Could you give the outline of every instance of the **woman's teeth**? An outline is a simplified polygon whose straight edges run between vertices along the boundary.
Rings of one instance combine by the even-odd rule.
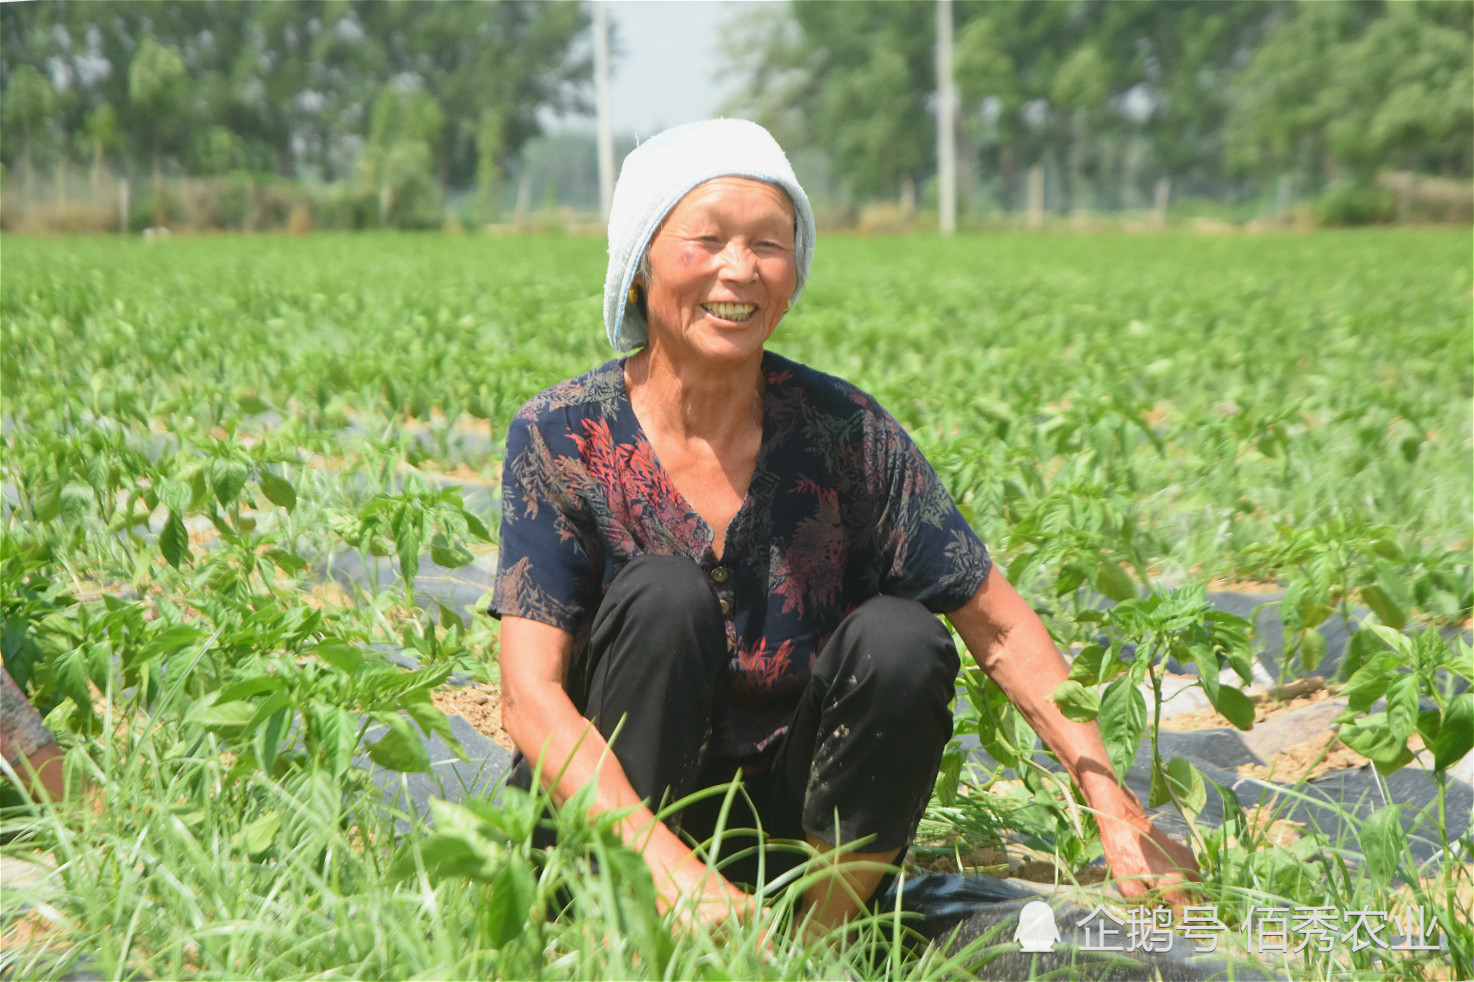
[[[708,303],[702,305],[703,309],[717,317],[728,321],[739,322],[749,318],[756,308],[755,304],[729,303]]]

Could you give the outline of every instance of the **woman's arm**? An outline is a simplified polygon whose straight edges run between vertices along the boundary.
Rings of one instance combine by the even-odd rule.
[[[22,783],[22,790],[34,799],[44,795],[52,801],[61,801],[65,792],[62,762],[63,753],[52,734],[9,673],[0,666],[0,752]]]
[[[570,632],[529,619],[508,616],[502,619],[500,649],[503,725],[515,744],[532,763],[541,760],[541,780],[555,802],[561,804],[591,781],[597,781],[592,813],[635,807],[618,828],[623,841],[643,856],[652,873],[657,890],[668,910],[684,898],[694,899],[699,918],[715,922],[751,913],[751,898],[714,872],[653,814],[632,787],[619,762],[594,724],[579,714],[563,687],[574,646]]]
[[[1154,887],[1165,890],[1165,900],[1175,905],[1192,902],[1187,893],[1171,887],[1197,875],[1197,865],[1191,851],[1155,829],[1136,795],[1117,782],[1096,723],[1076,723],[1066,719],[1051,698],[1054,688],[1069,675],[1067,665],[1042,622],[995,565],[978,591],[964,607],[947,615],[979,665],[1010,699],[1075,781],[1097,818],[1108,863],[1124,897],[1139,896]]]

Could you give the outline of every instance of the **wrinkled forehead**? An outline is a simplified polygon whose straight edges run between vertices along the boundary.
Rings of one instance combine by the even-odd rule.
[[[777,184],[753,178],[736,176],[723,176],[710,179],[694,187],[683,196],[663,218],[657,231],[677,216],[704,207],[718,208],[729,205],[749,205],[767,200],[777,203],[797,234],[797,211],[794,203],[786,190]]]

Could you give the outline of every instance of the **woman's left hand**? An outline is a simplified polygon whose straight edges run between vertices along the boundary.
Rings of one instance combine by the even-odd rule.
[[[1192,850],[1161,832],[1144,814],[1124,817],[1098,812],[1097,816],[1105,857],[1120,894],[1127,899],[1142,897],[1153,891],[1160,891],[1161,900],[1174,907],[1189,905],[1197,901],[1192,883],[1201,881],[1200,871]]]

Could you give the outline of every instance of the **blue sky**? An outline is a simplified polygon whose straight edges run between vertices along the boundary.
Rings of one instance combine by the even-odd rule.
[[[617,134],[635,134],[642,139],[670,125],[713,116],[736,85],[735,80],[721,78],[720,38],[722,27],[734,17],[767,4],[756,0],[609,0],[609,13],[615,36],[611,89],[614,129]]]

